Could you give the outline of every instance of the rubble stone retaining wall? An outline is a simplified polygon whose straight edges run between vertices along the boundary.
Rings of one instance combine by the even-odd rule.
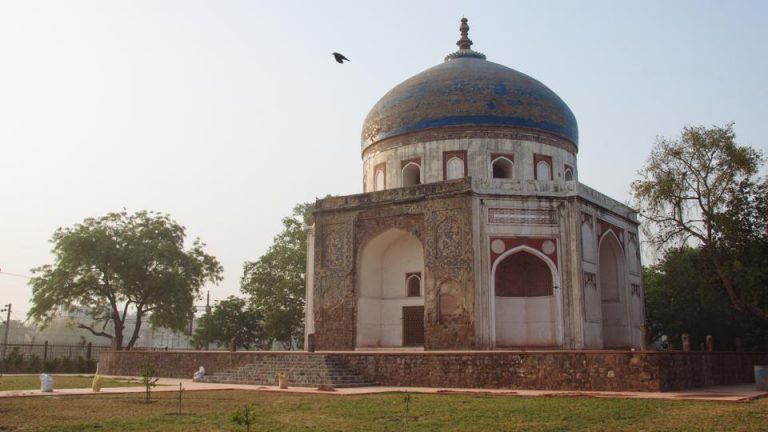
[[[567,351],[459,351],[453,352],[326,352],[321,354],[333,357],[354,371],[381,385],[464,388],[491,388],[565,390],[629,391],[671,391],[708,386],[754,382],[753,364],[768,364],[768,353],[700,352]],[[153,362],[158,377],[191,378],[195,370],[204,365],[208,374],[258,362],[279,355],[322,355],[318,353],[185,351],[148,352],[131,351],[103,353],[99,361],[100,373],[108,375],[140,375],[147,361]]]

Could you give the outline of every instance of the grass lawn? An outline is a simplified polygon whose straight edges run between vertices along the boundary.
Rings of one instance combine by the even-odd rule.
[[[41,389],[39,375],[3,375],[0,379],[0,391],[13,390],[28,390]],[[53,374],[54,385],[54,389],[90,388],[92,383],[93,375],[59,375]],[[142,385],[140,379],[125,380],[107,379],[103,379],[102,387],[117,387],[138,386]]]
[[[247,404],[252,407],[253,431],[480,431],[484,432],[511,431],[768,431],[768,399],[745,403],[607,399],[559,397],[514,397],[475,395],[411,395],[406,424],[404,394],[393,394],[348,397],[236,391],[185,392],[181,416],[177,415],[178,393],[155,393],[153,402],[145,405],[142,394],[64,397],[56,396],[0,399],[0,431],[28,430],[76,431],[246,431],[245,427],[236,425],[231,420],[232,414]]]

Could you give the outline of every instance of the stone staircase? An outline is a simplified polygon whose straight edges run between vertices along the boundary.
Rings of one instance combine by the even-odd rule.
[[[320,354],[288,355],[283,354],[276,354],[272,355],[266,355],[254,362],[243,366],[214,373],[205,377],[203,382],[217,383],[263,385],[277,385],[277,373],[283,373],[288,377],[288,386],[307,387],[329,386],[337,388],[373,386],[377,384],[350,370],[331,356]]]

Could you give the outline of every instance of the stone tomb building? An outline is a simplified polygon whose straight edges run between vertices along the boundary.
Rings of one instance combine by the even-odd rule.
[[[643,344],[644,304],[636,213],[630,208],[578,182],[578,133],[576,119],[567,105],[549,88],[527,75],[487,60],[485,55],[471,49],[466,18],[461,20],[459,50],[448,55],[443,62],[402,82],[382,97],[369,113],[362,130],[363,194],[318,199],[308,240],[306,332],[313,335],[317,350],[348,350],[415,346],[430,350],[476,350],[527,347],[566,349],[640,348]]]

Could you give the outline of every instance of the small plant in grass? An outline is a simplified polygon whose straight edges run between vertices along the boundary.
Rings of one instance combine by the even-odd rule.
[[[407,432],[408,424],[408,419],[409,407],[411,400],[411,396],[410,394],[406,394],[404,398],[405,409],[403,421],[403,430]]]
[[[252,409],[249,405],[244,405],[243,410],[235,412],[232,416],[232,421],[237,424],[242,426],[246,426],[246,431],[250,432],[253,420],[253,416]]]
[[[142,383],[145,388],[145,403],[149,403],[151,400],[151,389],[156,386],[159,379],[156,375],[156,370],[154,364],[149,360],[147,360],[144,365],[144,367],[141,375],[142,379]]]

